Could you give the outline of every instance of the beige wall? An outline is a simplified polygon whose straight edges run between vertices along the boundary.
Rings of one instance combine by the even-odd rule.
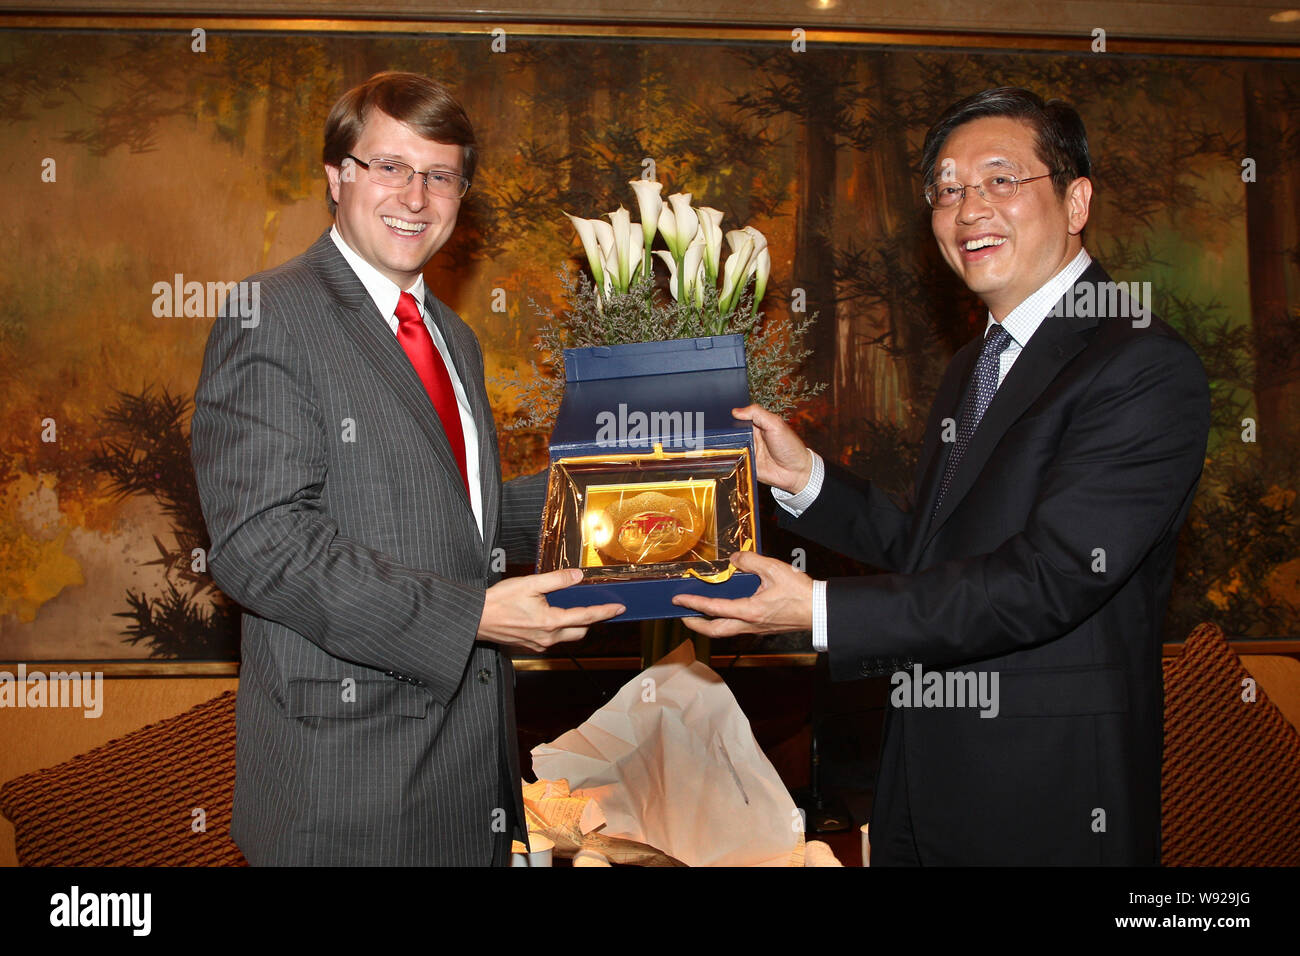
[[[105,678],[103,689],[103,714],[98,718],[86,718],[81,710],[1,708],[0,715],[0,783],[38,769],[54,765],[146,725],[180,713],[238,686],[237,678]],[[16,866],[13,826],[0,816],[0,866]]]

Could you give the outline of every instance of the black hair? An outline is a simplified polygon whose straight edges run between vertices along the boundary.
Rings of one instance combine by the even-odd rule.
[[[923,183],[927,186],[933,183],[938,154],[948,138],[958,127],[977,119],[987,117],[1007,117],[1024,122],[1034,130],[1037,156],[1052,172],[1052,182],[1058,197],[1063,199],[1067,185],[1078,178],[1091,176],[1091,165],[1086,131],[1080,115],[1070,104],[1060,100],[1045,101],[1032,91],[1011,87],[987,89],[951,105],[928,131],[923,146],[922,167]]]

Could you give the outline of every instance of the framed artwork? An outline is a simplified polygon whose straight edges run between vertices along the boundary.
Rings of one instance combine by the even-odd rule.
[[[1075,103],[1087,125],[1096,170],[1086,248],[1196,347],[1212,381],[1213,433],[1197,502],[1184,530],[1165,634],[1173,641],[1208,619],[1239,639],[1300,635],[1300,558],[1295,483],[1300,457],[1300,61],[1277,49],[1145,45],[1144,55],[1093,56],[1072,40],[826,34],[798,49],[787,31],[648,28],[620,31],[518,24],[507,37],[466,24],[229,22],[205,31],[165,19],[49,20],[0,16],[0,121],[5,147],[0,176],[10,209],[0,239],[7,304],[0,314],[0,404],[7,427],[0,457],[0,661],[108,661],[129,673],[231,673],[237,658],[239,609],[219,592],[206,567],[207,538],[189,458],[189,416],[210,323],[231,284],[300,253],[330,225],[320,158],[322,121],[340,93],[381,69],[421,71],[448,83],[474,121],[483,157],[452,241],[427,267],[426,281],[480,336],[507,478],[545,464],[547,432],[520,427],[520,398],[508,382],[529,372],[538,332],[562,304],[559,273],[584,261],[564,212],[593,218],[627,200],[627,182],[650,170],[668,193],[683,192],[768,236],[774,269],[764,310],[772,316],[816,313],[805,374],[829,387],[795,414],[799,430],[823,453],[903,493],[910,478],[924,413],[947,360],[984,322],[982,310],[938,257],[917,173],[923,132],[950,102],[994,84],[1021,86]],[[636,656],[636,631],[608,629],[570,650],[579,662]],[[737,641],[737,655],[808,655],[806,637]],[[810,547],[803,557],[811,574],[867,573]],[[801,543],[765,528],[765,551],[789,561]]]

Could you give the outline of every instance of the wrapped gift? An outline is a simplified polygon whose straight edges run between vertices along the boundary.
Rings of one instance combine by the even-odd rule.
[[[759,549],[752,426],[732,418],[731,409],[749,404],[743,336],[733,335],[565,350],[566,387],[550,446],[550,475],[539,550],[538,572],[577,567],[584,573],[582,583],[547,596],[553,606],[566,607],[617,602],[628,608],[616,621],[689,616],[695,613],[671,604],[673,596],[682,592],[729,598],[750,596],[760,584],[758,576],[737,571],[727,560],[731,552]]]

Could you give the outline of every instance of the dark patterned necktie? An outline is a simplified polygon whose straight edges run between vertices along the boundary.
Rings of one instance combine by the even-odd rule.
[[[1011,338],[1000,323],[995,323],[989,330],[975,368],[962,410],[955,441],[944,467],[938,494],[931,517],[937,513],[947,492],[954,474],[980,421],[985,413],[998,387],[1000,356],[1010,344]]]
[[[447,367],[421,316],[415,298],[408,292],[401,292],[395,314],[399,322],[397,338],[418,374],[441,421],[468,493],[469,489],[465,445],[459,407]]]

